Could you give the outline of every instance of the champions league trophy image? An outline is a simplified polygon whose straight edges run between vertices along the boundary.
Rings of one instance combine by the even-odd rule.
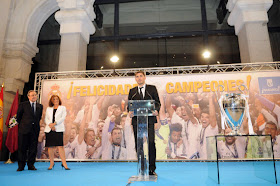
[[[226,126],[232,129],[232,132],[228,135],[242,135],[241,131],[240,133],[240,128],[244,120],[245,115],[246,116],[248,120],[248,124],[249,132],[250,135],[254,135],[253,127],[252,124],[249,112],[249,107],[248,103],[249,97],[249,91],[246,85],[242,84],[237,88],[239,89],[240,93],[224,93],[224,87],[223,85],[219,85],[215,93],[217,98],[221,113],[221,126],[224,131]],[[242,92],[241,87],[244,87],[247,91],[247,95],[244,90]],[[223,92],[219,92],[221,86]]]

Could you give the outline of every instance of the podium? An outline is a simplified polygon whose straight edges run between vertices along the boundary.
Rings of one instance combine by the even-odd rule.
[[[207,151],[208,177],[215,181],[216,183],[220,184],[221,182],[228,183],[232,184],[240,179],[245,180],[250,183],[250,178],[264,180],[273,183],[277,183],[277,179],[275,166],[275,162],[273,150],[273,145],[272,140],[270,135],[234,135],[226,136],[219,135],[207,137]],[[230,174],[233,169],[238,170],[234,173],[238,172],[238,174]]]
[[[153,100],[129,100],[128,105],[129,111],[132,111],[137,118],[137,158],[138,162],[137,167],[137,175],[135,176],[130,177],[128,181],[129,183],[137,181],[155,181],[157,180],[157,176],[150,176],[149,173],[149,166],[148,137],[148,118],[149,116],[153,116],[153,113],[152,113],[155,109],[155,101]]]

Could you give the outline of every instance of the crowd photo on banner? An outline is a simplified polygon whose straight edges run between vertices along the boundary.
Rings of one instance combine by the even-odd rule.
[[[262,135],[271,135],[274,154],[274,158],[280,158],[280,86],[279,73],[259,73],[245,73],[205,75],[147,76],[147,84],[155,85],[158,90],[161,106],[155,127],[156,160],[184,159],[188,160],[197,159],[205,160],[209,158],[207,138],[220,134],[225,135],[231,132],[230,128],[221,129],[221,115],[217,95],[217,87],[222,84],[225,88],[222,92],[239,92],[238,85],[245,84],[249,90],[247,91],[250,116],[255,134]],[[44,108],[40,128],[38,143],[37,159],[49,159],[48,149],[45,145],[46,109],[51,95],[59,95],[62,105],[66,107],[65,128],[63,139],[66,160],[136,160],[136,154],[133,130],[127,108],[129,88],[132,88],[135,81],[133,77],[116,77],[111,79],[107,78],[67,80],[45,80],[42,85],[42,90],[40,94],[40,101]],[[265,141],[256,142],[245,136],[241,137],[219,137],[217,149],[219,157],[223,159],[240,159],[256,157],[265,157]],[[248,119],[245,118],[239,130],[244,134],[249,134]],[[263,149],[257,152],[248,147],[256,143]],[[54,154],[55,158],[60,158],[58,148],[56,148]],[[272,90],[267,89],[277,86]]]

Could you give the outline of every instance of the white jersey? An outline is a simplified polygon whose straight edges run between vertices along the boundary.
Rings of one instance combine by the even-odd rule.
[[[84,106],[77,114],[75,120],[72,122],[79,124],[79,126],[82,120],[84,115]]]
[[[171,143],[170,139],[167,147],[168,148],[171,150],[171,155],[170,155],[173,159],[177,157],[181,157],[185,158],[183,157],[187,158],[186,155],[186,147],[185,149],[184,144],[182,144],[178,147],[176,142],[176,144],[172,142]]]
[[[112,145],[107,145],[107,148],[105,149],[103,149],[102,154],[102,160],[123,160],[127,159],[127,150],[124,148],[120,146],[118,146],[111,144]]]
[[[273,110],[274,113],[276,114],[278,122],[277,125],[278,123],[278,129],[280,126],[280,107],[279,106],[275,104],[275,106]]]
[[[125,123],[124,132],[123,130],[124,136],[124,138],[126,143],[127,159],[137,159],[137,157],[135,147],[135,142],[133,129],[131,124],[132,120],[133,119],[128,116],[127,117]]]
[[[276,136],[276,138],[273,142],[273,148],[274,154],[274,158],[280,158],[280,136],[278,136],[280,135]]]
[[[231,145],[226,144],[226,142],[222,140],[217,142],[217,150],[220,158],[223,159],[228,159],[243,158],[245,157],[246,149],[247,143],[246,145],[247,137],[236,137],[236,138],[235,142]]]
[[[78,139],[78,134],[73,141],[72,143],[68,142],[64,147],[65,151],[66,159],[71,159],[75,158],[75,157],[77,153]]]
[[[200,142],[199,155],[201,159],[207,159],[207,143],[206,138],[210,136],[213,136],[218,135],[218,127],[217,125],[213,128],[210,124],[205,128],[201,128],[200,135]]]
[[[182,125],[182,136],[183,142],[187,150],[187,157],[192,159],[193,158],[197,158],[197,154],[199,150],[199,140],[200,132],[202,127],[197,120],[197,123],[199,124],[194,124],[189,120],[186,122],[174,112],[172,117],[171,120],[171,124],[173,124],[178,123]]]
[[[99,111],[97,104],[94,104],[92,110],[92,116],[91,120],[89,124],[89,128],[93,128],[96,132],[97,127],[97,123],[99,118],[100,113],[100,109]],[[82,120],[84,116],[84,106],[77,114],[77,115],[74,121],[72,122],[77,123],[80,125]]]
[[[96,150],[92,156],[90,157],[86,157],[86,155],[88,151],[89,148],[92,148],[92,146],[86,144],[84,140],[83,140],[81,144],[79,144],[77,148],[77,152],[75,156],[76,159],[100,159],[101,155],[101,149],[100,147],[96,149]]]
[[[274,158],[280,158],[280,136],[276,136],[276,139],[272,140],[273,146]],[[264,145],[263,149],[264,157],[268,158],[272,158],[271,150],[272,151],[270,144],[271,145],[270,139],[269,142],[266,142],[262,145]]]

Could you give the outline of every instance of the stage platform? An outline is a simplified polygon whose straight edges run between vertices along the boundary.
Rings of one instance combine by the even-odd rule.
[[[0,162],[0,186],[15,186],[24,185],[29,186],[38,185],[42,186],[59,185],[67,186],[74,185],[87,186],[85,185],[120,186],[124,186],[128,184],[129,177],[136,174],[136,162],[69,162],[68,165],[71,169],[70,171],[62,170],[60,162],[56,162],[54,170],[47,170],[50,162],[36,162],[37,171],[28,171],[26,166],[24,171],[20,172],[16,171],[17,167],[17,163],[11,164],[4,164],[4,162]],[[208,177],[208,167],[206,162],[158,162],[157,165],[158,182],[139,182],[131,183],[130,186],[153,185],[166,185],[170,186],[187,185],[218,185],[217,183]],[[263,180],[255,176],[252,167],[252,162],[223,162],[220,167],[221,181],[221,185],[247,185],[262,186],[275,185],[274,183]],[[276,162],[276,167],[278,183],[277,185],[280,185],[280,161]],[[263,169],[267,169],[264,162]]]

